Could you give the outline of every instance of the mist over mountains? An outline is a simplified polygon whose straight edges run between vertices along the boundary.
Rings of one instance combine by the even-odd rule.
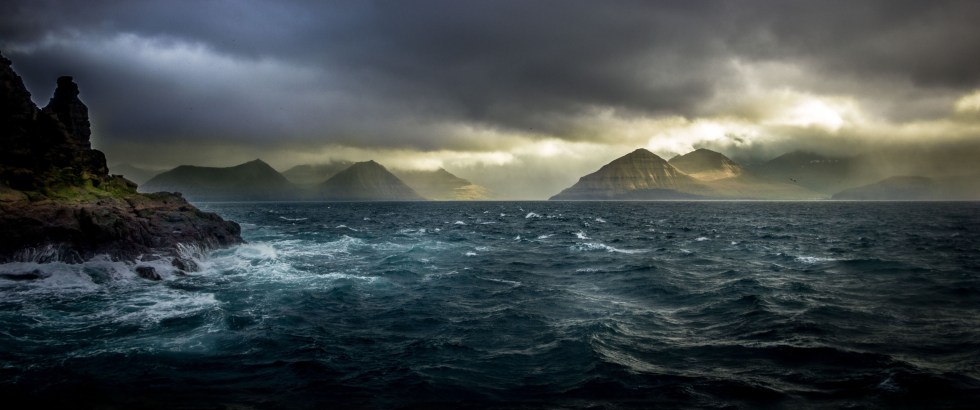
[[[743,165],[719,152],[703,148],[666,160],[642,147],[614,160],[549,198],[555,200],[815,200],[824,199],[855,200],[971,200],[980,198],[979,174],[934,177],[918,175],[889,175],[890,168],[884,167],[871,156],[837,157],[802,151],[789,152],[761,163]],[[390,170],[375,161],[354,162],[337,160],[321,164],[295,166],[281,173],[259,159],[235,166],[222,168],[183,165],[154,176],[139,186],[142,192],[180,192],[189,199],[203,201],[392,201],[419,200],[491,200],[497,198],[493,190],[460,177],[442,168],[434,170]],[[136,174],[136,178],[146,178],[147,170],[128,165],[114,167],[112,172]]]

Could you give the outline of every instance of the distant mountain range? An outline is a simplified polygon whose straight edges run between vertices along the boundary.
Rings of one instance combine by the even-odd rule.
[[[236,166],[224,168],[183,165],[157,175],[139,187],[140,192],[181,192],[187,199],[201,201],[270,200],[294,200],[300,196],[298,188],[265,162],[258,159]]]
[[[183,165],[150,178],[138,188],[142,192],[180,192],[188,199],[198,201],[292,201],[296,200],[347,201],[413,201],[430,199],[437,200],[471,200],[488,199],[491,191],[441,169],[434,171],[400,171],[397,176],[375,161],[353,163],[345,161],[335,161],[327,164],[295,166],[282,174],[259,159],[231,167],[204,167]],[[118,167],[118,173],[139,178],[144,175],[140,168],[124,165]]]
[[[936,178],[917,176],[886,177],[863,157],[832,157],[800,151],[791,152],[754,166],[744,166],[716,151],[700,149],[666,160],[645,149],[638,149],[583,177],[578,182],[550,198],[554,200],[687,200],[710,199],[785,200],[838,199],[847,200],[980,200],[980,175]],[[491,191],[442,169],[431,171],[389,170],[374,161],[359,162],[337,161],[316,165],[298,165],[281,174],[259,159],[228,168],[201,167],[184,165],[158,174],[140,185],[140,192],[181,192],[187,199],[199,201],[275,201],[292,200],[337,201],[483,200],[494,198]],[[138,182],[154,172],[123,164],[112,167],[113,171]]]
[[[878,182],[844,190],[836,194],[831,198],[842,200],[968,200],[973,201],[980,200],[980,175],[965,176],[944,178],[930,178],[918,176],[899,176],[887,178]]]
[[[902,200],[980,200],[980,176],[933,179],[922,177],[894,177],[867,184],[875,179],[875,172],[861,157],[841,158],[829,157],[807,152],[793,152],[785,154],[752,168],[746,168],[720,153],[702,148],[667,161],[645,149],[638,149],[607,164],[594,173],[584,176],[574,185],[553,196],[551,200],[637,200],[714,199],[800,200],[809,199]]]

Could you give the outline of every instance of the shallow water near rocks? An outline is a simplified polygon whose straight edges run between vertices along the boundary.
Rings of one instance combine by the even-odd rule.
[[[0,275],[40,271],[42,279],[18,280],[0,276],[0,390],[8,400],[58,401],[76,407],[245,408],[400,407],[540,407],[555,408],[740,407],[751,408],[850,407],[969,407],[980,400],[980,203],[716,202],[480,202],[476,203],[204,203],[201,207],[241,223],[248,245],[216,251],[198,261],[203,270],[182,278],[166,263],[150,262],[165,280],[154,282],[137,278],[132,264],[96,259],[80,265],[23,263],[0,264]]]

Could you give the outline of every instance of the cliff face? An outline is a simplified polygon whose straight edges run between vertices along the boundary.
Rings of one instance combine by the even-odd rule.
[[[0,55],[0,90],[2,97],[0,116],[0,143],[4,148],[0,153],[0,183],[18,190],[37,191],[65,185],[70,186],[88,184],[99,186],[109,177],[104,155],[99,151],[90,149],[90,133],[86,106],[77,98],[78,89],[71,77],[58,78],[58,87],[48,106],[40,111],[33,103],[21,79],[10,67],[11,62]]]
[[[150,254],[177,256],[178,245],[195,245],[207,248],[225,246],[242,242],[239,225],[194,208],[178,194],[136,194],[136,185],[121,177],[109,175],[104,154],[91,148],[88,109],[78,98],[79,90],[71,77],[60,77],[54,96],[43,110],[34,105],[20,77],[12,70],[10,61],[0,55],[0,193],[0,262],[26,259],[44,261],[56,259],[76,263],[101,253],[117,259],[131,259]]]

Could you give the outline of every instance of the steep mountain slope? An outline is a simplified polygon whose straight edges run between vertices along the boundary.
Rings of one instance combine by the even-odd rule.
[[[257,159],[232,167],[204,167],[183,165],[158,175],[139,187],[141,192],[181,192],[187,199],[203,201],[241,201],[264,200],[289,200],[298,198],[297,188],[268,164]]]
[[[690,199],[699,197],[707,192],[706,188],[691,177],[679,171],[660,157],[645,149],[638,149],[613,161],[591,174],[584,176],[575,184],[551,198],[553,200],[593,200],[616,199]]]
[[[357,162],[318,186],[317,199],[344,201],[410,201],[425,200],[420,195],[381,165],[374,161]]]

